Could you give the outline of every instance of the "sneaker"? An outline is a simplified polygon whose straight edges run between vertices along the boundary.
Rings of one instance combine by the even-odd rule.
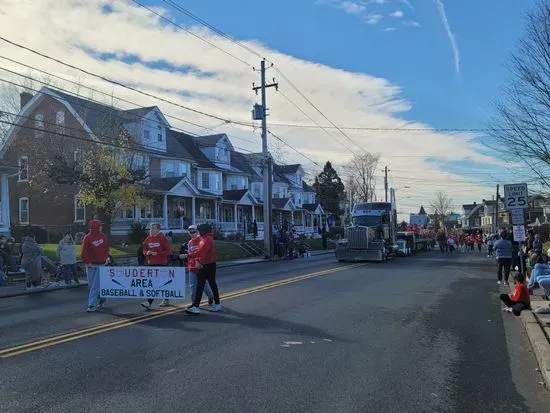
[[[97,311],[95,307],[88,307],[86,311],[89,312],[95,312]]]
[[[151,304],[147,301],[145,301],[141,303],[141,306],[145,308],[147,310],[151,310]]]
[[[165,307],[170,306],[170,303],[168,299],[163,299],[159,305],[159,307]]]
[[[498,279],[497,284],[500,285],[501,283],[500,279],[499,281]]]
[[[191,306],[192,307],[185,310],[185,311],[190,314],[197,315],[201,314],[200,313],[199,307]]]
[[[218,312],[222,311],[222,309],[221,304],[215,304],[211,307],[210,311],[214,312]]]
[[[501,311],[506,312],[510,312],[510,313],[512,312],[512,308],[506,307],[505,307],[501,309],[503,310]]]
[[[106,299],[99,299],[98,304],[98,308],[99,310],[103,309],[106,301]]]

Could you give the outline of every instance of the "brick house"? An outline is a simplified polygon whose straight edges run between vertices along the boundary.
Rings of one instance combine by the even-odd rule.
[[[129,134],[139,151],[133,153],[135,164],[146,167],[150,176],[146,189],[152,200],[148,208],[135,207],[119,213],[112,222],[112,234],[123,235],[128,232],[132,223],[137,221],[147,224],[153,221],[160,222],[165,231],[182,232],[191,223],[209,222],[217,226],[224,233],[251,234],[254,220],[258,227],[258,238],[263,238],[263,190],[260,154],[247,154],[236,152],[226,134],[195,137],[172,129],[158,106],[124,110],[48,88],[44,88],[34,96],[27,93],[21,93],[21,111],[14,127],[9,131],[1,155],[7,164],[17,165],[18,173],[10,179],[10,214],[14,229],[31,225],[59,234],[69,230],[73,232],[84,231],[93,209],[78,203],[78,189],[76,185],[55,184],[43,174],[43,163],[60,155],[76,165],[81,164],[89,151],[93,151],[98,143],[108,144],[121,133]],[[323,218],[322,207],[315,202],[315,193],[303,180],[303,170],[300,164],[284,166],[274,165],[274,226],[280,225],[278,212],[288,215],[288,221],[301,233],[315,233]]]

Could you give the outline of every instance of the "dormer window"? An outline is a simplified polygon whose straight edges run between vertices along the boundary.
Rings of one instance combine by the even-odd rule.
[[[228,160],[228,154],[229,152],[227,148],[223,148],[217,147],[216,150],[216,160],[218,161],[227,162]]]
[[[159,125],[158,128],[158,142],[162,142],[163,140],[163,130],[162,126]]]

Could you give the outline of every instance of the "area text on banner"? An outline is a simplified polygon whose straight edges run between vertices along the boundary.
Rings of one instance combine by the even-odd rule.
[[[132,298],[137,299],[141,298],[180,299],[185,299],[185,268],[179,267],[100,267],[100,297],[105,298]]]

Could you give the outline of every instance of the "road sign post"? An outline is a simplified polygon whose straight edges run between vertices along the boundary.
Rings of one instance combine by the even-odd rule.
[[[520,250],[520,268],[522,273],[525,273],[523,254],[523,243],[525,239],[524,210],[528,208],[528,188],[526,183],[521,183],[519,184],[510,184],[504,185],[504,190],[505,206],[507,210],[511,212],[513,228],[514,241],[519,242]]]

